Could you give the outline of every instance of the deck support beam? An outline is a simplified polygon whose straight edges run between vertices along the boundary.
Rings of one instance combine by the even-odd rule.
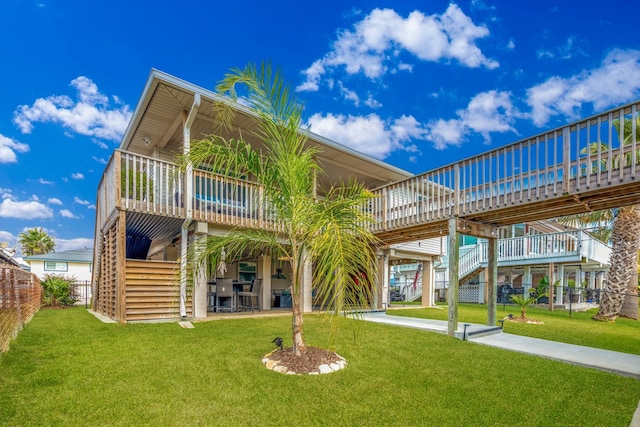
[[[488,281],[487,285],[488,291],[487,296],[487,326],[496,326],[497,300],[497,289],[498,267],[498,241],[497,237],[488,238]]]
[[[458,312],[459,290],[459,250],[458,227],[458,218],[453,217],[448,221],[448,251],[449,273],[448,306],[448,336],[454,337],[458,326]]]
[[[185,210],[185,220],[181,228],[180,272],[180,315],[182,319],[186,318],[187,287],[187,253],[188,251],[189,227],[192,221],[193,179],[193,168],[189,162],[186,169],[184,178],[185,182],[184,188],[185,188],[184,200]],[[195,93],[193,104],[189,112],[184,111],[183,134],[183,153],[185,156],[189,154],[191,137],[191,127],[195,119],[201,103],[201,97],[199,93]]]

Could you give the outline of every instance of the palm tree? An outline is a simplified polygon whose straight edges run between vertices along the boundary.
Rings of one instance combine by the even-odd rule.
[[[637,291],[637,272],[640,229],[640,216],[634,207],[628,207],[620,208],[613,225],[612,240],[612,251],[610,257],[608,277],[606,291],[601,298],[599,312],[592,318],[596,320],[613,321],[619,316],[623,316],[622,307],[625,300],[635,299],[635,309],[625,311],[624,316],[638,320]],[[636,272],[636,280],[633,284],[634,268]],[[632,284],[635,292],[629,294]]]
[[[18,236],[18,241],[20,244],[22,253],[27,256],[43,254],[54,252],[55,240],[41,228],[34,228],[21,232]]]
[[[289,85],[283,81],[279,72],[273,71],[270,64],[263,64],[259,68],[253,65],[231,70],[215,89],[220,93],[229,96],[232,102],[219,102],[215,107],[217,125],[230,130],[238,96],[236,86],[246,89],[246,100],[255,116],[257,127],[254,134],[263,144],[262,148],[254,147],[241,136],[237,139],[227,139],[218,135],[211,135],[201,140],[192,141],[190,151],[180,162],[182,168],[204,166],[229,176],[249,176],[260,185],[264,195],[261,207],[274,213],[283,229],[281,234],[258,229],[236,229],[224,236],[210,236],[189,255],[191,267],[208,262],[210,267],[217,265],[224,251],[226,259],[250,258],[265,254],[290,262],[292,272],[292,345],[294,354],[300,356],[306,348],[303,332],[303,277],[306,266],[313,265],[313,286],[320,303],[336,314],[347,308],[365,306],[370,300],[371,284],[376,275],[375,251],[376,239],[368,228],[373,218],[362,209],[373,197],[359,182],[322,190],[322,198],[317,197],[317,176],[323,172],[315,160],[318,151],[306,145],[307,133],[301,129],[303,108],[294,97]],[[336,322],[332,321],[332,336],[334,335]]]

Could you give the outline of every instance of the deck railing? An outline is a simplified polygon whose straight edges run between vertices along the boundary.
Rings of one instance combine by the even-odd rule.
[[[500,208],[524,205],[536,200],[579,194],[584,191],[600,189],[633,179],[640,173],[640,149],[637,134],[639,102],[586,119],[416,176],[372,190],[376,197],[368,204],[374,220],[371,231],[379,233],[441,221],[457,216],[463,217],[495,211]],[[246,180],[228,177],[202,170],[193,171],[193,200],[186,201],[184,177],[175,164],[161,160],[116,150],[99,186],[97,218],[102,225],[115,207],[147,213],[183,217],[186,203],[191,203],[194,219],[236,226],[278,228],[275,216],[268,207],[260,187]]]
[[[498,264],[511,262],[520,264],[525,263],[539,262],[543,259],[554,259],[560,261],[564,258],[571,257],[576,258],[578,257],[604,264],[608,264],[611,248],[583,231],[573,231],[525,236],[498,240]],[[459,277],[463,278],[483,267],[488,263],[488,245],[487,241],[483,241],[459,257]]]
[[[187,204],[191,206],[193,219],[235,226],[258,227],[269,229],[279,229],[273,210],[269,208],[261,187],[255,183],[242,179],[230,177],[199,169],[193,171],[193,193],[191,199],[187,201],[185,177],[176,164],[162,160],[127,152],[117,150],[109,161],[98,190],[97,211],[97,224],[104,225],[116,207],[131,211],[174,217],[185,217]]]
[[[455,216],[466,216],[502,207],[527,203],[533,200],[578,193],[635,178],[640,172],[640,143],[637,136],[639,102],[534,136],[399,182],[392,183],[374,190],[376,198],[370,206],[375,219],[374,231],[381,232],[449,218]]]

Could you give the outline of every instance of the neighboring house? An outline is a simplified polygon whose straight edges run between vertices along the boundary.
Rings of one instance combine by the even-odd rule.
[[[31,272],[35,274],[42,280],[48,275],[64,276],[69,278],[74,277],[78,283],[90,282],[92,277],[93,255],[93,248],[88,249],[74,250],[59,252],[55,252],[39,255],[25,256],[24,259],[31,267]]]
[[[30,265],[30,271],[37,276],[42,281],[48,275],[62,276],[75,279],[75,294],[77,298],[77,303],[87,305],[91,299],[92,291],[91,283],[93,271],[93,248],[88,249],[74,250],[48,253],[48,254],[25,256],[23,260]]]
[[[602,289],[605,274],[609,267],[609,257],[611,248],[584,231],[570,228],[552,221],[545,220],[515,225],[501,228],[498,243],[498,287],[513,288],[526,295],[529,289],[550,278],[561,287],[571,286],[590,289]],[[486,302],[487,241],[483,239],[462,235],[460,249],[460,265],[459,269],[461,302]],[[436,300],[444,301],[449,280],[448,259],[446,253],[436,267]],[[555,296],[557,304],[562,304],[562,293],[558,292]],[[587,294],[577,295],[580,300]],[[498,291],[498,298],[502,297]]]
[[[14,259],[13,254],[14,256],[14,250],[10,250],[3,246],[0,246],[0,265],[6,266],[19,267],[21,266],[19,262],[18,261]]]
[[[532,287],[536,287],[543,278],[550,277],[550,270],[559,286],[573,285],[590,289],[602,289],[604,276],[607,270],[611,248],[584,231],[573,229],[568,230],[564,225],[549,221],[537,221],[532,223],[520,224],[500,228],[498,244],[498,287],[506,286],[524,294]],[[460,302],[471,302],[486,303],[486,270],[488,262],[486,251],[486,240],[471,236],[460,235]],[[418,262],[402,263],[395,262],[391,268],[391,277],[392,287],[403,296],[400,301],[414,300],[422,297],[423,264]],[[449,278],[447,247],[447,239],[439,239],[441,243],[440,255],[435,263],[434,302],[445,302]],[[557,294],[556,297],[560,303],[561,294]]]
[[[153,69],[119,147],[113,154],[107,165],[98,189],[96,218],[93,310],[121,322],[208,316],[209,311],[208,282],[220,278],[245,279],[262,278],[261,307],[267,311],[277,304],[283,291],[290,287],[291,274],[288,263],[273,259],[267,254],[256,259],[227,260],[226,271],[217,277],[215,272],[202,273],[186,293],[186,253],[191,243],[206,236],[228,232],[233,227],[258,227],[275,232],[279,231],[277,220],[259,207],[260,188],[249,179],[236,179],[203,170],[180,172],[175,163],[176,155],[189,149],[190,141],[213,133],[213,105],[220,95]],[[357,180],[372,189],[413,176],[408,172],[360,153],[318,135],[309,134],[308,145],[319,149],[317,160],[325,173],[318,176],[318,195],[331,186],[349,180]],[[420,258],[430,263],[439,252],[434,245],[417,243],[412,247],[399,248],[389,247],[380,249],[379,258],[383,273],[375,293],[376,307],[387,303],[389,261]],[[252,133],[253,116],[245,107],[238,105],[234,128],[227,136],[235,136],[239,130],[255,146],[262,144]],[[304,283],[304,310],[308,312],[313,308],[311,271]]]

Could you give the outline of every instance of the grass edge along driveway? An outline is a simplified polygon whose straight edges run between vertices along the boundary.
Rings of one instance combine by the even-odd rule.
[[[504,332],[509,333],[571,344],[580,345],[608,350],[640,355],[640,322],[628,319],[619,318],[614,322],[600,322],[592,320],[591,316],[598,312],[596,308],[585,312],[573,312],[569,318],[569,311],[556,309],[551,313],[547,308],[539,307],[530,307],[527,311],[527,318],[544,321],[543,325],[504,321]],[[409,308],[388,310],[387,314],[401,316],[423,318],[448,321],[448,306],[438,306],[434,308]],[[458,312],[459,323],[465,323],[486,324],[487,316],[487,305],[475,304],[460,304]],[[510,313],[516,316],[520,316],[520,310],[516,305],[500,304],[497,308],[497,319],[502,319]]]

